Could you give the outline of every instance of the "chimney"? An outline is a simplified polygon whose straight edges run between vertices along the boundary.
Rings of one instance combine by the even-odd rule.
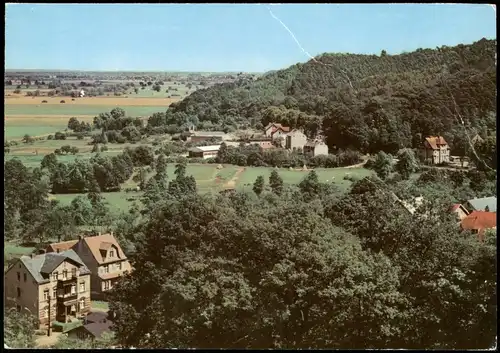
[[[31,254],[31,258],[33,259],[36,255],[34,252],[32,253]]]
[[[56,248],[56,253],[60,253],[60,248]]]
[[[113,236],[113,231],[112,232],[111,230],[110,235]]]
[[[83,236],[82,235],[78,235],[78,239],[79,241],[83,240]]]

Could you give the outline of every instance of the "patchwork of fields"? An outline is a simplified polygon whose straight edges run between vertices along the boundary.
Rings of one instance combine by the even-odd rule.
[[[151,89],[142,89],[136,94],[132,91],[130,95],[117,97],[113,96],[87,97],[80,98],[39,96],[35,97],[28,97],[24,95],[26,91],[34,91],[34,89],[24,89],[22,94],[14,94],[12,90],[6,90],[4,97],[5,107],[4,106],[5,139],[20,139],[26,134],[33,136],[43,136],[66,129],[69,118],[74,117],[86,121],[91,122],[96,115],[104,112],[108,112],[114,108],[119,107],[123,108],[129,116],[146,118],[154,113],[165,111],[171,103],[178,101],[191,91],[186,87],[180,85],[174,86],[178,91],[173,92],[180,96],[170,97],[165,90],[172,85],[164,85],[161,91],[157,92]],[[41,90],[42,94],[48,90]]]

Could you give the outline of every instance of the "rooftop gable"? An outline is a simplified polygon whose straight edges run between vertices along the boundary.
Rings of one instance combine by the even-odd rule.
[[[24,265],[36,281],[40,283],[47,281],[47,277],[53,271],[63,262],[68,260],[73,263],[79,266],[81,274],[91,273],[90,272],[78,255],[72,250],[68,250],[60,253],[50,253],[37,255],[32,257],[30,256],[23,256],[19,259]]]
[[[468,202],[476,211],[485,211],[487,206],[489,210],[491,212],[496,212],[497,204],[497,198],[494,196],[490,197],[478,198],[468,200]]]
[[[430,137],[426,137],[425,140],[427,142],[431,149],[435,150],[439,149],[439,146],[446,146],[448,145],[444,138],[441,136],[428,136]]]
[[[102,257],[101,250],[101,243],[109,243],[116,247],[118,254],[117,254],[120,259],[127,259],[115,237],[111,234],[104,234],[102,235],[94,236],[90,237],[86,237],[82,239],[86,244],[91,252],[96,261],[100,264],[107,263],[106,259]]]
[[[486,229],[496,228],[496,212],[474,211],[466,217],[461,221],[461,227],[466,230],[477,230],[481,235],[484,231]]]

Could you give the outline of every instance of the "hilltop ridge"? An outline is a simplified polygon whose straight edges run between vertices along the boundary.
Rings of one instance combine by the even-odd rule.
[[[154,119],[149,122],[152,129],[174,121],[179,124],[197,123],[208,129],[234,128],[252,126],[258,128],[274,120],[304,129],[312,136],[322,129],[330,146],[359,149],[367,152],[381,150],[392,152],[400,148],[413,146],[418,134],[442,134],[452,142],[459,133],[457,126],[457,111],[466,118],[470,126],[480,132],[497,123],[491,114],[496,111],[495,89],[496,85],[496,40],[482,39],[469,45],[445,46],[434,49],[418,49],[414,52],[388,56],[384,51],[379,55],[343,54],[322,54],[313,60],[263,75],[255,80],[243,79],[230,83],[218,84],[212,87],[196,91],[181,101],[172,104],[164,119]]]

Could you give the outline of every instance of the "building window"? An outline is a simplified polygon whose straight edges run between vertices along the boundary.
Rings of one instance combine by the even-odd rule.
[[[76,294],[76,285],[71,285],[71,294]]]
[[[48,317],[49,312],[49,308],[47,308],[49,307],[45,308],[43,312],[43,316],[44,318]]]
[[[72,270],[72,276],[75,277],[76,277],[77,271],[76,267],[75,269],[74,267]]]
[[[54,287],[53,290],[53,298],[56,298],[57,296],[57,287]]]
[[[20,272],[17,272],[17,278],[19,282],[20,280]]]
[[[109,255],[110,258],[113,258],[114,256],[114,250],[110,250]]]
[[[46,289],[43,294],[44,300],[48,300],[49,295],[49,291],[50,290]]]
[[[21,297],[21,290],[18,286],[17,289],[17,297]]]
[[[120,262],[118,263],[117,264],[117,268],[118,270],[122,270],[122,263]]]
[[[67,270],[64,270],[63,273],[63,280],[66,280],[67,278]]]
[[[109,273],[109,265],[105,265],[104,268],[104,273]]]
[[[104,281],[104,290],[109,290],[110,286],[110,281],[108,280],[106,281]]]
[[[81,299],[80,300],[80,311],[84,309],[85,307],[85,299],[83,298]]]
[[[58,279],[58,273],[56,270],[53,274],[53,280],[57,281]]]
[[[28,281],[27,280],[27,274],[25,273],[23,273],[24,282]]]
[[[80,285],[80,292],[85,292],[85,282],[81,282]]]

